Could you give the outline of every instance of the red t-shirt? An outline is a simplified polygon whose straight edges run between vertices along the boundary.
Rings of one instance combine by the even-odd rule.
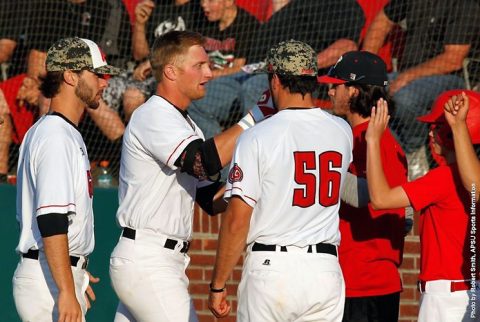
[[[17,94],[21,86],[26,74],[21,74],[0,83],[0,88],[3,92],[7,103],[9,107],[10,113],[12,119],[13,127],[12,139],[15,144],[20,144],[22,141],[24,136],[28,130],[34,123],[36,110],[27,104],[19,105],[16,99]]]
[[[341,241],[339,249],[339,259],[345,280],[347,297],[361,297],[385,295],[401,291],[402,287],[398,267],[401,263],[403,254],[405,223],[405,208],[398,209],[375,211],[371,207],[355,208],[342,203],[340,210],[340,223]],[[393,187],[404,184],[407,180],[407,165],[404,152],[389,130],[384,131],[381,141],[381,155],[382,163],[388,183]],[[368,121],[353,128],[354,143],[353,154],[353,161],[350,167],[350,172],[360,177],[366,177],[366,146],[365,133],[368,126]]]
[[[470,260],[472,253],[470,253],[470,204],[469,193],[463,188],[456,164],[439,167],[430,171],[424,176],[412,182],[407,183],[403,187],[414,209],[421,212],[419,223],[421,247],[421,265],[419,279],[425,281],[440,280],[438,279],[455,280],[470,279]],[[478,244],[478,235],[475,240]]]

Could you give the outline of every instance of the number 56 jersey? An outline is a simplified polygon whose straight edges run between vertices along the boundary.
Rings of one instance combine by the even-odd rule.
[[[347,122],[318,108],[288,108],[246,131],[238,139],[230,169],[225,195],[226,200],[236,195],[253,208],[247,244],[254,242],[266,244],[305,246],[322,242],[338,245],[340,241],[339,224],[339,214],[340,198],[345,176],[352,159],[353,138],[351,129]]]

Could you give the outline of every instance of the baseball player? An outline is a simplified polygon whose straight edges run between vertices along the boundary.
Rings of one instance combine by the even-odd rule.
[[[430,113],[419,118],[420,121],[430,124],[430,148],[440,166],[428,172],[425,176],[400,186],[390,187],[385,178],[380,158],[380,139],[389,119],[386,101],[381,100],[373,110],[366,136],[367,144],[367,179],[372,205],[375,209],[396,208],[412,205],[415,210],[420,212],[421,265],[418,286],[421,295],[418,322],[454,322],[479,320],[475,305],[469,301],[478,298],[476,281],[478,261],[476,241],[479,237],[476,230],[474,217],[470,218],[471,199],[470,194],[463,189],[456,162],[455,152],[450,128],[445,120],[443,111],[444,103],[450,99],[451,93],[445,92],[437,98]],[[471,122],[467,119],[467,127],[473,143],[480,143],[480,129],[478,119]],[[476,105],[470,112],[480,107]],[[478,116],[478,112],[473,113]]]
[[[94,247],[92,197],[93,189],[89,160],[85,145],[77,126],[86,108],[98,108],[101,94],[108,82],[101,75],[118,73],[117,69],[108,65],[98,46],[91,39],[67,38],[56,42],[47,52],[46,65],[47,74],[43,79],[40,89],[44,96],[52,99],[49,113],[39,119],[27,133],[20,149],[17,177],[17,219],[20,225],[20,239],[16,249],[21,258],[13,277],[13,293],[18,314],[23,321],[82,321],[89,305],[85,292],[94,300],[94,295],[89,285],[89,275],[85,270],[88,262],[87,257]],[[97,282],[95,278],[90,277],[90,281]]]
[[[346,289],[345,308],[343,322],[379,321],[386,322],[398,322],[400,294],[402,286],[398,268],[402,261],[405,220],[405,208],[376,211],[370,207],[354,208],[342,203],[340,210],[340,230],[342,238],[339,249],[339,259],[345,281]],[[378,99],[383,98],[389,102],[389,109],[393,108],[393,103],[386,89],[388,82],[386,66],[380,57],[372,53],[361,51],[351,51],[343,55],[327,74],[318,78],[319,82],[331,84],[329,92],[334,114],[345,117],[352,127],[354,140],[353,161],[349,169],[354,175],[366,178],[366,147],[365,135],[370,117],[371,107],[375,105]],[[407,183],[407,165],[404,152],[388,128],[383,134],[381,140],[381,158],[389,185],[395,186]]]
[[[470,138],[467,123],[480,122],[480,109],[474,106],[469,114],[468,111],[470,105],[480,106],[480,93],[473,91],[468,91],[454,90],[450,92],[453,97],[444,104],[445,113],[445,117],[452,130],[457,161],[461,178],[464,186],[467,191],[475,193],[475,199],[477,203],[479,202],[480,186],[480,162],[472,145],[472,138]],[[468,122],[467,119],[467,112],[468,114]]]
[[[231,159],[235,142],[240,133],[260,119],[262,112],[248,114],[236,125],[216,136],[205,141],[203,134],[186,112],[191,101],[205,96],[205,85],[213,76],[208,64],[208,57],[203,47],[204,39],[201,35],[187,31],[172,31],[155,39],[151,57],[153,72],[158,83],[156,94],[134,112],[124,135],[120,171],[118,222],[123,229],[120,239],[111,256],[110,273],[113,287],[120,300],[115,321],[170,321],[175,322],[198,321],[188,290],[188,279],[184,272],[190,261],[187,253],[192,235],[193,209],[195,200],[210,214],[223,210],[221,202],[213,202],[213,196],[220,189],[219,172]]]
[[[231,309],[226,300],[226,283],[246,244],[247,254],[238,291],[239,300],[237,314],[237,321],[341,321],[344,307],[345,286],[337,255],[337,247],[340,241],[338,209],[340,205],[340,197],[348,167],[352,159],[352,133],[349,125],[342,119],[315,107],[311,94],[316,88],[317,63],[315,51],[308,45],[302,42],[291,40],[280,43],[269,50],[266,61],[266,69],[273,100],[279,112],[241,135],[237,143],[229,174],[225,195],[229,202],[227,210],[222,221],[217,256],[210,288],[209,307],[216,317],[226,316]]]

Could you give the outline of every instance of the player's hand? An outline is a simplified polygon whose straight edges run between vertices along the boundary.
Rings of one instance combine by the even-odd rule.
[[[135,23],[141,25],[145,25],[151,15],[153,10],[155,6],[155,3],[151,0],[144,0],[140,2],[139,2],[135,8]]]
[[[226,299],[227,295],[227,291],[225,290],[224,292],[218,293],[210,292],[209,297],[208,304],[209,308],[214,315],[215,317],[220,318],[224,317],[228,315],[231,309],[231,307],[228,303]]]
[[[379,141],[382,135],[388,124],[390,117],[388,114],[388,105],[386,101],[382,98],[377,101],[377,106],[372,108],[370,120],[366,134],[366,141]]]
[[[253,108],[249,112],[253,118],[256,124],[257,123],[273,115],[278,111],[273,102],[270,90],[267,90],[262,93],[262,95]]]
[[[465,124],[466,119],[469,108],[469,98],[464,91],[459,95],[454,95],[445,103],[444,108],[444,112],[445,118],[450,126],[451,127],[456,127],[454,126]]]
[[[95,293],[94,293],[93,289],[90,284],[95,284],[99,282],[101,280],[97,277],[92,276],[87,270],[87,272],[89,279],[89,284],[85,292],[85,296],[87,309],[91,309],[91,305],[90,301],[95,301],[96,299]]]
[[[79,303],[78,302],[74,291],[69,292],[67,291],[60,291],[58,298],[58,307],[59,317],[58,322],[82,322],[83,318],[83,314]]]
[[[141,63],[135,68],[135,69],[133,73],[133,79],[140,81],[144,81],[151,73],[152,69],[151,64],[149,60],[146,61]]]

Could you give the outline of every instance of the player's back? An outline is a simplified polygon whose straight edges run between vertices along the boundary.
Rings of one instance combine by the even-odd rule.
[[[338,219],[339,198],[345,175],[352,158],[352,134],[349,125],[343,120],[316,108],[311,109],[289,109],[281,111],[269,119],[246,132],[239,141],[239,145],[247,143],[253,144],[253,152],[258,155],[259,179],[258,203],[255,208],[248,240],[269,244],[293,245],[302,246],[323,242],[339,244]]]

